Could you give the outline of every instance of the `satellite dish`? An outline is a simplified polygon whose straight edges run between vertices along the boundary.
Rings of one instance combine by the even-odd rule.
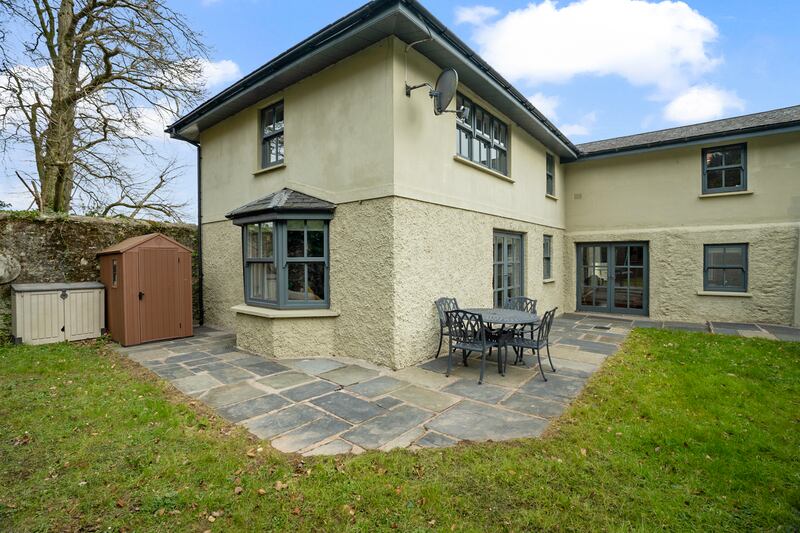
[[[431,93],[434,104],[434,113],[438,115],[442,114],[450,104],[455,96],[458,86],[458,75],[455,69],[450,68],[442,71],[437,80],[434,89]]]

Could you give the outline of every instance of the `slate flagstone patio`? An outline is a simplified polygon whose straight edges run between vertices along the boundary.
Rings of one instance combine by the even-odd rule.
[[[454,371],[446,378],[446,354],[398,372],[352,358],[324,358],[268,359],[236,350],[234,334],[205,327],[196,328],[194,338],[121,348],[117,350],[170,382],[181,391],[213,407],[220,416],[233,423],[240,424],[281,451],[313,455],[328,455],[405,447],[426,448],[452,446],[462,441],[497,441],[541,435],[551,420],[560,415],[606,358],[614,353],[633,327],[669,328],[800,341],[800,330],[783,326],[723,323],[693,324],[606,317],[569,313],[555,319],[551,334],[553,360],[558,372],[551,374],[545,361],[547,382],[543,381],[531,355],[524,357],[528,367],[509,365],[505,377],[497,374],[495,364],[487,362],[485,384],[477,385],[479,366],[478,360],[464,368],[459,357],[454,359]]]

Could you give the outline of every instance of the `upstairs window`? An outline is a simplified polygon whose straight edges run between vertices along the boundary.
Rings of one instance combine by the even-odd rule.
[[[261,114],[261,168],[266,168],[284,163],[284,107],[283,100],[266,108],[262,109]]]
[[[704,248],[704,290],[713,291],[746,292],[748,279],[748,244],[706,244]]]
[[[702,190],[703,194],[742,191],[746,190],[746,144],[733,145],[703,149],[702,154],[703,176]]]
[[[555,196],[555,160],[553,155],[547,152],[546,157],[546,194],[551,196]]]
[[[504,175],[508,175],[508,153],[509,149],[508,128],[506,124],[461,94],[457,94],[457,108],[464,107],[465,111],[456,121],[457,127],[457,143],[456,152],[460,157],[467,159]]]
[[[552,235],[543,235],[543,279],[548,280],[552,279]]]

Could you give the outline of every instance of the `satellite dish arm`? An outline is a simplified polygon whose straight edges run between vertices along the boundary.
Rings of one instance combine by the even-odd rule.
[[[420,84],[412,86],[407,83],[405,85],[405,93],[407,97],[410,97],[413,90],[427,86],[430,90],[430,96],[434,96],[435,94],[434,88],[429,82],[425,82]]]

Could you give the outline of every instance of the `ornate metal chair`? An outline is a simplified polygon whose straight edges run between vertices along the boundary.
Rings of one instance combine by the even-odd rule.
[[[545,312],[538,327],[532,332],[531,337],[519,336],[515,336],[509,340],[507,345],[513,347],[517,355],[515,362],[516,365],[522,358],[524,350],[529,349],[536,355],[541,375],[544,381],[548,381],[544,373],[541,360],[541,349],[545,348],[546,352],[552,371],[556,371],[551,358],[549,348],[549,335],[557,307],[549,311]]]
[[[511,297],[506,300],[505,308],[527,312],[532,314],[536,314],[537,300],[524,297]]]
[[[452,370],[452,359],[456,350],[461,350],[464,366],[467,366],[467,357],[470,352],[479,352],[481,356],[480,378],[477,384],[482,384],[485,368],[485,363],[487,351],[490,355],[492,348],[497,348],[498,370],[503,375],[505,364],[501,358],[501,354],[497,342],[486,338],[486,327],[481,315],[461,310],[455,310],[446,312],[449,334],[449,343],[448,362],[446,375],[449,376]]]
[[[441,349],[444,335],[449,337],[449,329],[447,325],[447,318],[446,313],[449,311],[458,310],[458,305],[457,300],[454,298],[443,297],[436,300],[435,303],[440,323],[440,335],[438,348],[435,354],[435,358],[438,358]]]

